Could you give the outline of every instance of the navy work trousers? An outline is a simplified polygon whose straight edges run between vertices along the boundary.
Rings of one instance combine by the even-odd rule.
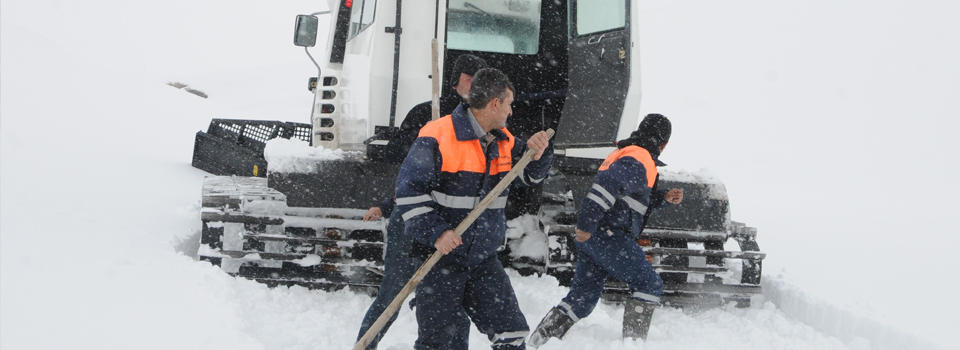
[[[455,323],[461,312],[465,311],[481,333],[486,334],[492,343],[492,348],[498,350],[525,349],[525,339],[530,330],[521,312],[511,283],[495,253],[476,266],[471,268],[456,257],[448,255],[441,258],[418,286],[416,301],[417,305],[416,310],[419,327],[419,336],[414,347],[418,350],[432,350],[447,349],[443,346],[456,332]]]
[[[649,302],[658,302],[663,290],[663,282],[646,258],[642,249],[635,240],[620,234],[609,234],[605,233],[594,234],[586,242],[575,242],[577,249],[577,264],[570,290],[559,306],[575,321],[587,316],[593,311],[601,296],[609,275],[628,285],[632,293],[632,298]]]
[[[398,294],[423,262],[408,256],[412,240],[410,236],[404,234],[404,226],[400,211],[395,209],[392,213],[388,222],[384,261],[385,275],[383,279],[376,298],[369,308],[362,322],[357,339],[362,337]],[[454,330],[446,349],[461,350],[468,350],[470,325],[470,321],[465,314],[461,311],[457,317],[452,317],[450,322]],[[394,313],[393,317],[389,320],[374,339],[368,344],[367,350],[375,350],[379,342],[385,333],[397,318],[397,313]]]

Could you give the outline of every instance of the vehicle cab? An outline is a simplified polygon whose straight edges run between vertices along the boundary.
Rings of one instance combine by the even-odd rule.
[[[442,82],[448,81],[454,60],[464,53],[476,55],[507,74],[518,90],[513,114],[507,127],[518,137],[525,138],[536,131],[554,128],[557,132],[555,142],[559,155],[590,154],[579,150],[611,146],[615,140],[626,137],[637,126],[639,115],[640,83],[639,60],[635,50],[638,28],[632,23],[638,18],[635,4],[625,0],[452,0],[438,2],[378,0],[329,0],[331,19],[328,38],[320,62],[312,116],[314,146],[335,149],[366,151],[375,157],[376,153],[370,150],[383,145],[413,105],[432,99],[432,40],[436,39],[440,45],[438,61]],[[441,84],[440,93],[444,95],[455,93],[447,84]]]

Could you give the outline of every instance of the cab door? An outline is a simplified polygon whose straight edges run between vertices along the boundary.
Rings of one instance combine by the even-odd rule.
[[[569,85],[558,129],[556,145],[563,148],[608,147],[617,139],[629,91],[633,88],[631,95],[635,95],[639,104],[639,70],[631,72],[632,68],[637,65],[631,64],[631,3],[627,0],[569,0],[569,37],[568,41]],[[638,83],[631,87],[631,73],[636,73]],[[627,115],[627,119],[637,120],[639,116]],[[627,111],[635,114],[639,111]],[[625,128],[634,128],[634,124]]]

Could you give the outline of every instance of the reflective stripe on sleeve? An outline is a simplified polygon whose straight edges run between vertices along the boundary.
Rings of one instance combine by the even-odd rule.
[[[595,194],[591,193],[587,195],[587,199],[588,198],[594,201],[600,205],[604,210],[608,210],[611,208],[610,207],[605,201]]]
[[[648,208],[644,205],[638,201],[631,197],[627,196],[621,198],[627,203],[630,208],[636,211],[641,214],[645,214]]]
[[[422,214],[424,214],[434,210],[433,208],[425,206],[421,207],[418,207],[410,210],[403,214],[402,215],[403,220],[405,221]]]
[[[536,184],[540,183],[541,182],[545,179],[546,176],[545,176],[542,178],[536,179],[531,177],[530,180],[531,183]],[[523,171],[522,173],[521,171],[521,176],[524,175]],[[521,170],[524,171],[525,169]]]
[[[605,197],[611,205],[615,204],[617,199],[604,188],[598,184],[594,184],[592,188]]]
[[[395,200],[397,205],[410,205],[430,201],[433,199],[428,195],[424,194],[419,196],[411,197],[399,197]]]
[[[531,177],[528,182],[527,177],[525,174],[525,168],[520,170],[520,172],[518,176],[522,182],[526,185],[533,185],[538,184],[543,181],[546,177],[543,178],[535,179]]]

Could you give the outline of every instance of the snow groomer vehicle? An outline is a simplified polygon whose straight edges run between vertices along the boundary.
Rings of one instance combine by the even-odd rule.
[[[626,0],[446,0],[440,1],[328,0],[329,13],[297,16],[295,44],[303,46],[318,69],[318,76],[309,78],[309,90],[314,96],[310,124],[214,119],[206,132],[197,132],[193,165],[218,176],[207,176],[203,186],[200,258],[219,266],[227,272],[272,285],[301,285],[313,288],[376,291],[381,279],[385,220],[361,221],[364,211],[393,195],[399,165],[385,163],[383,151],[409,109],[432,98],[434,80],[448,80],[457,56],[473,53],[510,76],[518,91],[508,129],[523,140],[536,131],[554,128],[556,157],[549,176],[539,187],[511,191],[507,212],[510,228],[500,254],[503,265],[526,275],[555,276],[563,286],[571,281],[577,256],[573,243],[578,205],[587,194],[602,159],[638,125],[640,116],[639,17],[634,2]],[[763,253],[759,251],[755,229],[731,220],[730,205],[723,183],[708,174],[662,169],[659,188],[682,188],[686,194],[682,203],[654,213],[638,241],[665,283],[664,303],[675,306],[748,305],[752,296],[762,293],[760,284]],[[284,153],[266,158],[263,153],[270,139],[286,140],[313,151]],[[316,60],[308,49],[315,45],[320,16],[329,16],[329,35]],[[615,280],[608,281],[603,298],[614,301],[626,298],[627,286]],[[432,56],[433,39],[440,45],[435,60]],[[440,88],[439,94],[456,93],[450,88]]]

